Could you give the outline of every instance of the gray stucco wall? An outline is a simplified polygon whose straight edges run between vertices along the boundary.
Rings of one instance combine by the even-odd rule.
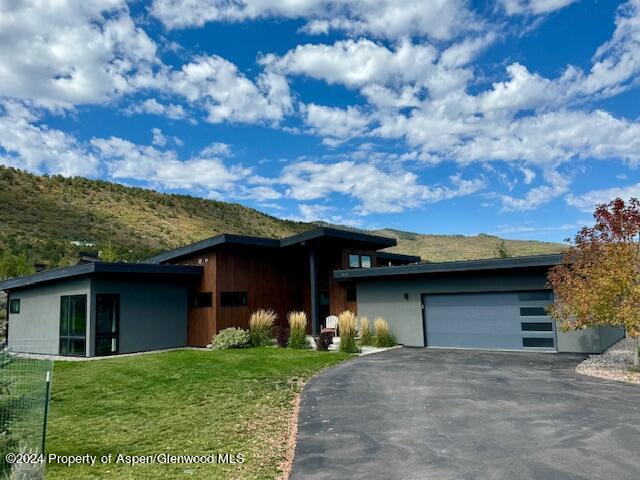
[[[96,294],[120,294],[119,353],[130,353],[143,351],[187,346],[187,307],[188,295],[187,286],[172,282],[158,282],[151,280],[128,280],[124,281],[94,278],[92,282],[92,299],[95,303]],[[95,329],[91,328],[92,334],[90,342],[90,354],[94,355],[95,345]],[[91,313],[91,324],[95,326],[95,308]]]
[[[409,346],[424,346],[422,305],[421,294],[444,293],[491,292],[544,289],[546,284],[546,272],[503,272],[499,274],[436,275],[403,279],[396,278],[373,280],[361,280],[357,282],[357,295],[358,315],[373,318],[381,314],[388,322],[391,330],[399,343]],[[603,327],[586,329],[578,332],[557,332],[558,352],[578,352],[599,353],[625,335],[621,329]]]
[[[91,306],[90,297],[90,278],[80,278],[11,292],[10,299],[21,299],[20,314],[9,314],[9,328],[8,347],[14,351],[44,354],[59,354],[60,318],[60,296],[65,295],[75,295],[83,294],[87,295],[87,320]]]

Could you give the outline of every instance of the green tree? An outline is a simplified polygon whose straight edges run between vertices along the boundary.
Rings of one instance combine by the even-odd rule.
[[[500,241],[496,243],[496,245],[494,249],[494,255],[498,258],[506,258],[513,257],[514,253],[510,250],[505,240],[500,240]]]
[[[635,340],[633,363],[635,368],[639,367],[638,345],[640,336],[640,201],[632,198],[627,204],[619,198],[609,203],[599,205],[594,213],[595,223],[593,227],[583,229],[575,236],[575,245],[566,254],[564,263],[553,268],[549,275],[549,283],[555,292],[555,303],[550,309],[551,315],[559,322],[562,329],[579,329],[590,326],[610,325],[624,327],[628,336]]]

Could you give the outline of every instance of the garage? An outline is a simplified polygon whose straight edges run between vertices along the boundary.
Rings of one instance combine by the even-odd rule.
[[[555,324],[547,314],[546,307],[551,303],[552,293],[546,289],[536,291],[444,294],[422,295],[425,328],[426,346],[446,348],[470,348],[512,350],[556,351]]]
[[[625,336],[623,329],[609,326],[593,327],[577,331],[556,330],[556,324],[547,314],[546,307],[553,302],[553,292],[546,286],[549,269],[564,261],[561,254],[533,256],[447,262],[424,262],[406,265],[351,269],[334,271],[334,279],[356,286],[357,315],[372,319],[381,316],[385,318],[398,343],[408,347],[450,348],[571,353],[600,353]]]

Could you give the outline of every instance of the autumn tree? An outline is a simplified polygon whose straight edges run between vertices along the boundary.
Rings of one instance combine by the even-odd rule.
[[[549,275],[549,283],[555,293],[555,301],[550,310],[551,315],[560,323],[560,327],[565,330],[608,325],[624,327],[628,336],[635,340],[633,360],[635,369],[639,367],[638,350],[638,341],[640,337],[640,200],[632,199],[627,203],[618,198],[610,203],[599,205],[594,212],[595,223],[593,227],[585,227],[576,235],[574,245],[566,254],[564,263],[553,268]]]

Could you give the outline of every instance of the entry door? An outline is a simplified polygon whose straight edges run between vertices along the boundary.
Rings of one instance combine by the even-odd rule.
[[[115,294],[98,294],[96,297],[96,321],[95,354],[97,356],[110,355],[118,353],[119,345],[119,303],[119,295]]]
[[[87,295],[61,296],[60,313],[60,330],[59,351],[60,355],[81,356],[86,356],[86,325]]]
[[[551,291],[528,291],[524,292],[512,292],[423,295],[426,345],[433,347],[466,348],[512,350],[556,350],[555,337],[555,324],[546,314],[545,308],[551,301]]]

